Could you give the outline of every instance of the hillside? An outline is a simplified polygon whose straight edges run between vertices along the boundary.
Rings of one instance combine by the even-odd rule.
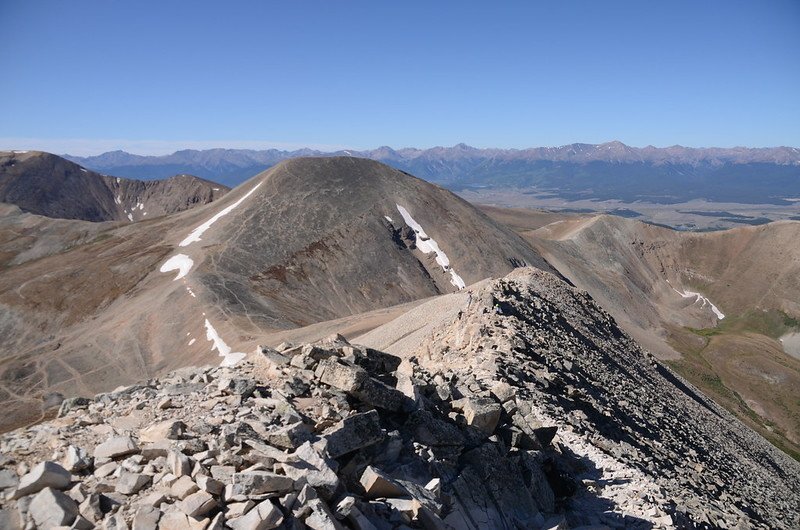
[[[634,529],[705,528],[792,529],[799,525],[800,466],[645,353],[586,295],[545,271],[529,268],[483,283],[471,292],[439,296],[357,340],[369,343],[404,340],[409,328],[426,328],[433,313],[437,323],[393,354],[355,344],[336,334],[314,344],[281,344],[277,350],[260,346],[236,366],[188,368],[109,393],[64,401],[57,419],[1,436],[0,486],[7,492],[0,500],[0,525],[10,528],[64,524],[121,528],[252,528],[402,529],[630,528]]]
[[[342,157],[289,160],[259,175],[212,204],[167,216],[108,229],[97,237],[27,263],[0,270],[0,349],[3,353],[1,382],[8,411],[3,428],[36,416],[44,399],[50,392],[90,394],[182,366],[237,358],[237,352],[249,351],[261,335],[354,315],[453,291],[490,276],[500,276],[523,264],[553,270],[522,238],[446,190],[373,161]]]
[[[219,199],[228,191],[227,187],[189,175],[177,175],[157,181],[132,180],[98,174],[63,158],[43,152],[31,151],[21,152],[0,152],[0,202],[17,205],[23,211],[54,218],[73,219],[97,222],[104,221],[123,221],[132,222],[178,212]]]
[[[800,251],[796,243],[800,235],[800,222],[782,222],[710,233],[684,233],[612,216],[587,216],[558,221],[535,230],[521,232],[551,263],[577,286],[588,291],[643,346],[672,365],[688,379],[787,451],[800,457],[800,416],[795,389],[800,386],[800,360],[793,340],[800,328]]]

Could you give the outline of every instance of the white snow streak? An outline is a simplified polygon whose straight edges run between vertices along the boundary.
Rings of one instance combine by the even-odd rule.
[[[200,240],[203,233],[209,228],[218,220],[229,213],[238,206],[260,186],[261,182],[259,182],[247,193],[237,201],[216,214],[210,219],[193,230],[184,240],[179,243],[179,246],[183,247]]]
[[[194,338],[193,338],[188,342],[188,346],[190,346],[195,343],[196,339]]]
[[[114,197],[116,198],[114,199],[116,204],[120,205],[122,204],[121,200],[121,196],[117,195],[119,196]]]
[[[133,218],[131,213],[128,213],[127,215],[127,219],[128,218],[130,222],[133,222]]]
[[[88,173],[88,171],[86,169],[82,168],[80,168],[81,172]]]
[[[185,277],[193,266],[193,260],[184,254],[178,254],[168,259],[160,268],[160,272],[168,272],[174,270],[179,270],[178,274],[173,280],[177,280]]]
[[[462,278],[458,275],[450,265],[448,257],[440,248],[437,242],[428,236],[420,224],[416,222],[407,210],[403,206],[396,204],[397,208],[406,224],[413,229],[416,235],[416,245],[419,250],[426,254],[433,252],[436,254],[436,262],[442,267],[445,272],[449,272],[451,276],[450,283],[460,290],[465,288],[465,283]]]
[[[388,222],[393,223],[393,222],[392,218],[388,216],[384,216],[384,217]]]
[[[230,348],[219,335],[211,324],[208,319],[205,319],[205,326],[207,331],[206,335],[207,339],[212,342],[212,350],[216,349],[223,359],[220,365],[223,366],[235,366],[240,361],[246,357],[246,353],[234,352],[232,353]]]
[[[701,307],[706,307],[704,306],[709,305],[711,309],[719,320],[725,319],[725,315],[706,297],[697,292],[691,291],[680,291],[676,288],[672,287],[674,291],[680,295],[684,298],[695,298],[695,303],[702,302]]]

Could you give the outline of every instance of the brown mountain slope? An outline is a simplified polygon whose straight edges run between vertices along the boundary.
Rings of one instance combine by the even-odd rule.
[[[17,205],[23,211],[55,218],[76,219],[91,221],[136,221],[185,210],[198,205],[206,204],[223,196],[229,190],[224,186],[189,175],[179,175],[163,180],[143,181],[110,177],[90,171],[74,163],[52,154],[35,151],[0,152],[0,202]]]
[[[504,275],[521,263],[553,270],[520,236],[495,222],[448,191],[373,161],[345,157],[287,161],[257,176],[212,204],[173,215],[116,227],[87,242],[58,253],[0,271],[0,350],[3,355],[0,379],[0,395],[10,412],[4,425],[30,418],[48,392],[89,394],[184,365],[218,361],[252,349],[265,333],[289,329],[396,305],[447,292],[490,276]],[[181,264],[188,267],[178,280]]]
[[[649,350],[672,363],[687,378],[787,450],[800,454],[800,404],[797,400],[797,390],[800,386],[800,361],[792,357],[791,340],[800,329],[800,233],[800,222],[782,222],[710,233],[684,233],[608,215],[560,221],[523,234],[567,278],[590,293],[621,325]]]

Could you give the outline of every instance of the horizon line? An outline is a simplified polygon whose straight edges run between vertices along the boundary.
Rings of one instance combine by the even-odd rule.
[[[561,148],[573,145],[586,145],[597,146],[617,143],[636,149],[654,148],[659,149],[675,148],[696,149],[774,149],[785,148],[798,150],[792,145],[750,146],[745,145],[723,146],[716,145],[706,146],[694,146],[675,144],[660,146],[650,144],[643,146],[635,146],[616,139],[597,143],[579,141],[557,145],[531,145],[523,147],[475,146],[463,142],[447,145],[392,147],[386,144],[369,148],[357,147],[335,144],[280,142],[265,140],[184,140],[180,141],[158,140],[91,139],[79,138],[55,139],[29,138],[0,138],[0,151],[31,150],[46,152],[53,154],[85,158],[121,151],[131,155],[156,157],[172,155],[180,151],[190,150],[203,151],[218,149],[264,151],[273,149],[288,152],[308,149],[325,153],[332,153],[344,151],[356,151],[363,152],[386,148],[398,151],[411,149],[423,151],[440,148],[446,149],[462,146],[478,150],[494,150],[521,151],[540,148]]]

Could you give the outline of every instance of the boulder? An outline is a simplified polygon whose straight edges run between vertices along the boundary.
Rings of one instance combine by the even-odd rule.
[[[189,476],[185,475],[178,478],[171,486],[170,491],[173,496],[179,499],[184,499],[193,493],[199,490],[197,485]]]
[[[269,500],[265,500],[253,508],[245,515],[236,519],[228,520],[227,525],[234,530],[268,530],[279,527],[283,520],[283,515],[279,509]]]
[[[359,482],[364,489],[367,497],[371,499],[382,498],[408,497],[409,492],[381,471],[371,466],[367,466],[362,475]]]
[[[156,530],[158,527],[158,523],[161,516],[161,512],[158,508],[151,506],[142,506],[137,509],[132,524],[132,530]]]
[[[190,459],[185,455],[179,451],[175,450],[170,450],[167,456],[167,465],[174,476],[179,477],[191,474],[192,467]]]
[[[88,468],[92,465],[92,461],[88,454],[84,449],[71,445],[67,449],[64,457],[62,461],[62,464],[64,468],[72,473],[80,472]]]
[[[283,463],[282,468],[287,477],[297,480],[304,479],[308,484],[316,489],[324,498],[329,499],[335,494],[340,482],[335,470],[339,466],[334,460],[324,457],[315,450],[310,442],[305,442],[293,455],[297,458],[292,461]]]
[[[110,438],[96,447],[94,453],[94,458],[109,458],[113,459],[124,456],[130,455],[138,452],[138,446],[130,436],[117,436]]]
[[[285,493],[294,489],[294,480],[290,477],[266,471],[247,471],[233,474],[233,489],[234,495],[258,495],[268,493]]]
[[[188,496],[180,502],[179,506],[181,510],[187,515],[195,518],[204,516],[217,506],[215,499],[208,493],[204,491],[198,491]]]
[[[368,412],[354,414],[342,420],[328,433],[324,436],[326,451],[330,457],[335,458],[370,445],[383,441],[384,434],[381,428],[378,412],[373,410]]]
[[[126,471],[122,471],[116,485],[115,491],[127,495],[131,495],[137,493],[148,484],[150,483],[151,477],[147,475],[137,473],[133,473]]]
[[[65,469],[57,463],[50,461],[45,461],[38,464],[29,472],[22,477],[14,493],[13,498],[15,499],[38,492],[45,488],[52,488],[60,490],[68,487],[71,481],[71,474]]]
[[[74,522],[79,512],[78,507],[74,500],[62,492],[49,487],[45,487],[32,500],[28,508],[28,512],[38,528],[47,529],[59,526],[70,525]]]
[[[160,422],[145,428],[139,431],[139,441],[146,443],[153,443],[165,440],[179,440],[184,434],[186,429],[186,425],[183,421],[168,420]]]
[[[473,397],[463,399],[463,411],[467,424],[479,430],[487,435],[492,435],[500,419],[502,406],[491,398]]]

